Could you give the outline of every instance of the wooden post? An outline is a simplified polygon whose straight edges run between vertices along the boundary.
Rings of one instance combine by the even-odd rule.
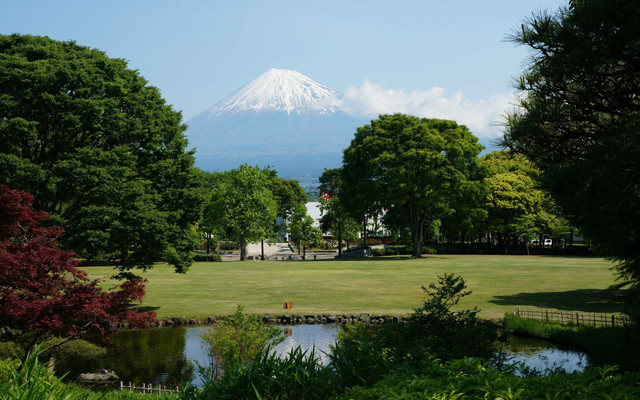
[[[520,312],[519,308],[516,308],[515,314],[516,316],[520,316]]]
[[[615,327],[615,315],[612,315],[611,318],[611,326],[614,327]]]
[[[548,309],[546,312],[545,310],[546,320],[548,323],[549,321],[549,314]]]
[[[580,324],[580,320],[579,313],[576,313],[576,325],[579,325]]]

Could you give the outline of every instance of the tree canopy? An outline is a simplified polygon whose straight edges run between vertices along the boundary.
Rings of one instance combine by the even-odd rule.
[[[484,171],[477,156],[483,147],[467,128],[452,121],[420,118],[401,114],[382,115],[368,125],[358,128],[354,138],[348,148],[344,150],[343,167],[344,194],[349,198],[351,204],[361,202],[362,206],[354,208],[369,212],[375,207],[379,210],[388,209],[396,215],[404,215],[412,233],[413,255],[419,257],[425,223],[453,213],[456,205],[456,199],[463,198],[465,193],[483,184]]]
[[[89,280],[86,274],[77,268],[79,262],[72,252],[59,250],[57,240],[63,229],[58,226],[43,226],[49,218],[46,213],[32,209],[33,196],[23,191],[11,190],[5,185],[0,185],[0,300],[0,326],[19,330],[25,340],[35,343],[52,336],[71,338],[79,337],[89,332],[97,332],[104,335],[110,327],[123,320],[146,327],[156,317],[154,312],[140,313],[129,310],[130,302],[141,300],[145,294],[144,283],[140,278],[129,280],[109,291],[103,291],[98,281]]]
[[[486,178],[488,185],[488,192],[485,205],[488,214],[485,223],[486,230],[505,252],[509,247],[516,248],[522,243],[527,244],[534,234],[538,235],[541,240],[543,236],[554,238],[556,242],[571,231],[568,223],[559,211],[555,202],[548,192],[540,186],[540,171],[523,155],[504,150],[493,152],[485,155],[480,159],[487,168],[490,175]]]
[[[322,215],[322,224],[336,236],[338,247],[338,257],[342,257],[342,247],[344,239],[348,243],[357,239],[357,233],[358,225],[348,212],[346,204],[341,195],[341,189],[344,185],[342,178],[342,172],[339,167],[334,169],[325,169],[319,180],[319,184],[318,188],[321,194],[320,199]]]
[[[531,49],[531,60],[518,82],[523,93],[520,109],[508,116],[505,144],[532,159],[543,172],[543,184],[548,187],[571,221],[607,253],[619,261],[618,270],[622,277],[636,289],[640,287],[640,154],[639,130],[640,122],[640,72],[640,31],[637,26],[640,10],[636,1],[610,0],[571,0],[569,5],[552,14],[544,13],[533,14],[512,37],[515,42]],[[636,306],[636,316],[640,321],[640,307]]]
[[[240,243],[241,249],[241,260],[245,260],[246,252],[246,243],[270,238],[275,235],[275,223],[278,213],[278,203],[273,193],[268,186],[272,175],[270,170],[244,164],[236,169],[216,174],[212,182],[212,190],[210,204],[207,205],[207,213],[211,213],[211,218],[217,220],[223,230],[229,232],[232,238]]]
[[[202,198],[199,181],[194,173],[192,153],[185,151],[187,141],[183,133],[186,127],[181,123],[181,114],[165,103],[159,92],[135,71],[128,68],[125,60],[108,58],[104,52],[68,42],[55,41],[48,38],[13,34],[0,36],[0,183],[35,194],[34,206],[50,214],[54,222],[65,227],[62,244],[84,258],[115,261],[123,270],[135,267],[150,268],[156,260],[167,260],[183,273],[191,263],[191,251],[196,238],[193,226],[200,218]]]

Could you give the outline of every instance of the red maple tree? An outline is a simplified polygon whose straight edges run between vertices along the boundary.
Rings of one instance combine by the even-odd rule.
[[[26,192],[11,189],[4,185],[0,185],[0,327],[8,327],[30,336],[29,340],[34,343],[49,337],[77,338],[91,332],[97,332],[104,336],[109,327],[124,321],[137,326],[148,326],[155,318],[155,312],[134,312],[129,307],[132,301],[141,301],[145,294],[144,280],[138,278],[127,281],[109,290],[102,290],[98,280],[90,280],[86,273],[77,268],[79,263],[73,252],[58,249],[58,239],[64,230],[60,227],[43,225],[49,218],[48,214],[32,209],[34,197]]]

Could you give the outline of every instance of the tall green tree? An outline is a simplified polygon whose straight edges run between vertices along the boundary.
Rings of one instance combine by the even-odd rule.
[[[194,172],[192,152],[184,151],[187,144],[180,113],[168,106],[157,89],[153,87],[123,60],[108,58],[104,52],[67,42],[54,41],[48,38],[13,34],[0,36],[0,181],[14,188],[28,191],[36,196],[34,206],[50,214],[54,222],[65,227],[62,244],[82,257],[115,261],[124,271],[135,267],[150,268],[156,260],[166,260],[183,273],[191,263],[191,250],[197,240],[194,225],[200,218],[202,199],[201,183]]]
[[[560,212],[555,202],[548,192],[541,187],[539,169],[523,155],[504,150],[490,153],[481,157],[481,161],[487,168],[489,175],[486,179],[488,186],[488,194],[485,201],[485,207],[488,214],[484,224],[488,235],[506,252],[511,248],[518,247],[520,243],[528,244],[528,240],[536,236],[542,241],[542,237],[552,237],[557,240],[567,235],[571,230],[568,222]]]
[[[338,252],[338,257],[342,257],[342,246],[344,240],[348,241],[357,237],[357,231],[354,232],[354,227],[357,227],[357,223],[353,219],[348,212],[347,207],[341,196],[341,187],[343,187],[342,172],[339,167],[334,169],[325,169],[319,180],[319,189],[321,196],[320,201],[324,221],[328,222],[328,227],[331,232],[337,236]]]
[[[220,208],[224,206],[214,195],[218,184],[224,177],[224,173],[218,172],[199,171],[202,175],[202,179],[207,190],[203,208],[203,214],[198,226],[201,237],[204,242],[206,252],[209,253],[216,248],[220,240],[226,232],[223,224],[222,217],[224,210]]]
[[[343,167],[344,187],[354,194],[352,198],[363,200],[363,209],[377,205],[379,210],[396,208],[404,211],[412,235],[413,257],[419,257],[425,224],[454,212],[456,191],[464,192],[475,183],[480,184],[485,174],[477,156],[483,147],[467,128],[452,121],[420,118],[401,114],[385,115],[358,129],[349,147],[344,150]]]
[[[218,220],[224,229],[230,232],[232,238],[240,243],[241,249],[241,261],[246,259],[246,246],[247,242],[259,241],[275,236],[274,224],[278,211],[278,204],[268,185],[270,178],[270,170],[244,164],[236,169],[219,174],[215,180],[210,207],[215,213],[219,213]]]
[[[640,8],[637,1],[611,0],[573,0],[555,13],[537,13],[524,22],[521,29],[514,33],[512,41],[531,49],[531,58],[518,83],[523,93],[520,109],[508,116],[505,144],[532,159],[544,173],[542,181],[551,192],[574,225],[582,227],[584,233],[617,261],[617,270],[621,278],[633,288],[628,299],[632,314],[640,321],[640,184],[640,140],[638,128],[640,124],[640,72],[640,33],[637,22],[640,18]]]
[[[299,205],[304,205],[307,201],[307,196],[297,180],[290,180],[278,177],[276,171],[270,169],[269,171],[272,176],[268,182],[268,187],[271,190],[278,205],[278,209],[277,216],[284,220],[288,219]]]

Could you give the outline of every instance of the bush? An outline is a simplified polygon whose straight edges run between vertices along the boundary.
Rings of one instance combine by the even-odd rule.
[[[337,384],[341,387],[348,387],[356,385],[368,386],[378,381],[391,370],[393,363],[392,350],[378,337],[378,330],[359,323],[351,326],[347,325],[337,336],[336,344],[330,347],[331,351],[329,355],[330,363],[336,374]]]
[[[569,399],[573,400],[610,399],[625,399],[640,398],[640,386],[636,385],[640,377],[640,373],[618,375],[614,375],[615,368],[595,368],[578,374],[552,373],[546,376],[521,377],[491,368],[480,359],[465,358],[445,363],[433,359],[424,364],[421,372],[412,374],[394,373],[370,388],[356,387],[347,390],[346,394],[336,398],[345,400],[410,399],[454,400],[515,399]]]
[[[221,241],[219,246],[221,250],[239,250],[240,248],[239,244],[236,243],[231,241]]]
[[[212,254],[194,254],[193,259],[196,262],[220,262],[222,261],[221,256],[220,254],[214,253]]]
[[[429,354],[443,360],[448,360],[466,357],[478,357],[487,359],[491,357],[495,351],[495,343],[497,339],[498,327],[494,322],[478,318],[479,309],[475,308],[468,310],[451,310],[457,305],[461,298],[470,294],[462,277],[451,274],[446,274],[438,278],[438,284],[430,284],[427,288],[421,287],[427,296],[422,306],[413,313],[411,323],[407,324],[407,337],[401,342],[405,345],[407,352],[419,357]]]
[[[28,353],[25,360],[9,366],[0,379],[0,399],[29,400],[59,400],[84,399],[89,400],[101,398],[97,393],[87,393],[81,397],[76,395],[72,388],[62,383],[63,376],[57,379],[46,365],[39,360],[39,348],[35,348],[34,350]]]
[[[222,320],[218,326],[213,328],[206,334],[202,336],[209,347],[209,352],[211,359],[211,368],[208,372],[211,378],[217,376],[223,367],[229,363],[245,363],[255,358],[269,344],[276,345],[284,340],[283,332],[280,328],[264,325],[259,319],[258,315],[252,314],[244,314],[242,306],[238,306],[234,314]]]
[[[375,248],[373,249],[372,250],[372,256],[377,257],[386,255],[386,252],[384,248]]]
[[[202,391],[198,391],[192,387],[186,389],[182,398],[186,400],[232,399],[326,399],[336,392],[336,387],[333,383],[333,375],[331,369],[324,367],[312,348],[309,352],[303,351],[298,347],[282,358],[268,349],[258,352],[253,359],[247,362],[242,362],[238,359],[225,364],[222,369],[222,373],[218,379],[205,381]]]
[[[432,254],[437,254],[437,252],[435,248],[429,247],[421,247],[421,254],[429,254],[434,255]]]
[[[4,359],[19,358],[23,358],[26,353],[24,347],[19,344],[15,342],[0,342],[0,360]]]
[[[411,253],[407,246],[403,245],[393,245],[395,246],[387,247],[385,250],[385,254],[388,255],[410,255]]]
[[[367,238],[365,242],[366,246],[371,246],[378,245],[382,244],[382,240],[377,238]]]

